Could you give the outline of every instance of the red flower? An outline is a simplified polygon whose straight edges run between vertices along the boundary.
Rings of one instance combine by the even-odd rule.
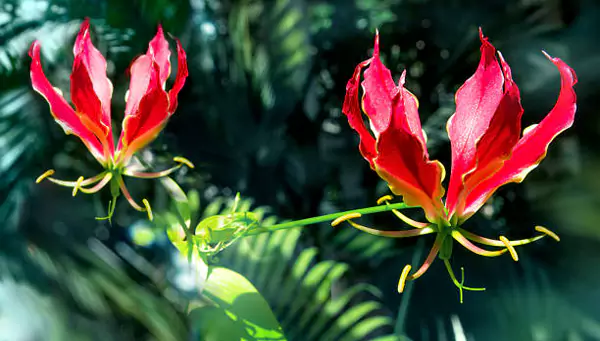
[[[464,83],[456,94],[456,112],[449,120],[447,126],[452,152],[452,165],[446,201],[441,201],[445,191],[441,184],[445,174],[444,167],[437,161],[430,161],[418,114],[418,100],[404,87],[405,71],[401,77],[398,85],[394,84],[390,71],[383,65],[379,57],[379,36],[376,36],[373,57],[359,64],[348,84],[343,110],[351,126],[360,136],[360,152],[372,167],[388,184],[394,194],[401,195],[407,205],[422,207],[430,224],[418,223],[411,220],[406,220],[417,228],[429,227],[440,235],[425,266],[429,264],[443,245],[446,236],[451,236],[474,252],[490,256],[510,251],[516,259],[513,246],[521,243],[483,238],[459,228],[462,223],[475,213],[500,186],[510,182],[519,182],[544,159],[549,144],[558,134],[572,125],[576,108],[576,97],[573,87],[577,81],[574,71],[560,59],[545,55],[557,67],[561,77],[561,90],[555,106],[539,124],[528,128],[521,134],[521,116],[523,112],[519,91],[512,78],[509,66],[480,30],[481,59],[475,74]],[[500,251],[486,251],[472,244],[469,240],[488,245],[507,247]],[[358,84],[362,85],[364,96],[360,101]],[[364,123],[363,112],[369,120],[369,127]],[[364,81],[359,80],[364,69]]]
[[[38,178],[37,183],[46,178],[61,185],[73,187],[73,196],[79,191],[93,193],[98,191],[111,181],[122,191],[132,206],[141,211],[148,211],[151,218],[151,211],[148,202],[144,199],[144,207],[136,204],[129,194],[122,179],[122,175],[146,178],[164,177],[184,165],[193,166],[188,160],[179,157],[174,159],[179,165],[162,172],[152,173],[139,173],[129,166],[133,155],[142,148],[155,139],[177,107],[177,96],[183,85],[188,74],[185,52],[177,39],[178,69],[175,81],[171,89],[166,91],[165,86],[171,70],[169,45],[160,26],[155,37],[150,41],[148,51],[134,60],[130,68],[131,81],[126,97],[126,107],[122,130],[116,150],[113,139],[111,117],[111,100],[113,87],[106,75],[107,62],[100,52],[93,46],[90,36],[89,20],[87,18],[82,24],[73,49],[74,56],[73,69],[71,75],[71,99],[73,106],[69,105],[63,96],[61,91],[53,87],[44,74],[40,58],[40,43],[34,40],[29,53],[32,59],[31,68],[32,87],[48,101],[51,113],[67,134],[73,134],[79,137],[92,154],[106,170],[90,179],[81,178],[77,181],[64,181],[52,178],[53,170],[48,171]],[[109,218],[114,209],[115,201],[113,198],[109,212]],[[99,183],[91,188],[82,187]]]

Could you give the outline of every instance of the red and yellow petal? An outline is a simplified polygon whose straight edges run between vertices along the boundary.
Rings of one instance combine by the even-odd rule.
[[[148,91],[152,77],[158,77],[158,76],[153,68],[153,61],[148,55],[142,55],[137,57],[130,67],[129,74],[130,72],[130,85],[126,97],[125,117],[134,113],[138,110],[141,101]]]
[[[375,40],[374,50],[372,60],[369,66],[364,73],[364,80],[362,84],[364,92],[363,103],[363,107],[366,115],[368,116],[373,134],[378,137],[381,132],[387,129],[391,119],[395,99],[399,92],[402,92],[402,98],[406,101],[412,101],[411,105],[405,105],[403,110],[403,116],[411,133],[425,145],[425,137],[421,127],[418,111],[418,102],[413,94],[404,88],[406,70],[402,73],[398,86],[395,85],[389,69],[384,66],[380,59],[379,36],[378,31]]]
[[[496,113],[504,94],[503,87],[503,74],[500,66],[496,58],[496,50],[483,35],[480,29],[481,51],[481,57],[479,65],[476,71],[461,87],[457,92],[455,97],[456,103],[456,112],[448,121],[447,128],[451,144],[452,156],[451,172],[446,205],[449,215],[453,214],[459,202],[461,194],[464,188],[464,176],[477,167],[477,145],[488,129],[492,120]]]
[[[159,66],[160,72],[160,83],[164,89],[164,87],[166,82],[169,77],[171,70],[170,55],[171,53],[169,47],[168,41],[165,39],[163,30],[161,25],[159,25],[155,37],[150,41],[148,50],[147,55],[153,59],[155,63]]]
[[[103,164],[107,161],[104,156],[103,147],[100,142],[92,132],[81,122],[80,118],[75,111],[55,88],[50,84],[43,71],[40,58],[40,45],[38,41],[34,41],[29,52],[29,54],[32,59],[30,74],[33,89],[39,93],[46,99],[49,104],[51,113],[55,119],[67,134],[73,134],[78,136],[98,161]]]
[[[71,75],[71,86],[72,100],[77,109],[79,115],[87,116],[86,120],[97,127],[103,133],[98,138],[106,144],[106,148],[112,158],[114,146],[112,137],[111,118],[111,101],[113,88],[112,84],[106,75],[107,65],[106,61],[102,55],[95,47],[91,41],[89,19],[85,19],[82,24],[74,45],[73,52],[75,57],[73,65],[73,71]]]
[[[576,95],[573,87],[577,81],[575,73],[568,65],[558,58],[547,56],[558,68],[561,78],[561,87],[558,99],[555,105],[548,115],[536,126],[525,130],[523,137],[516,144],[509,159],[505,161],[500,170],[487,179],[479,183],[466,197],[464,210],[461,214],[461,220],[465,220],[478,210],[493,193],[501,186],[510,182],[521,182],[530,171],[537,167],[546,154],[550,143],[560,133],[570,127],[573,123],[576,110]]]
[[[126,116],[123,122],[123,128],[117,153],[119,163],[126,163],[133,154],[153,140],[157,136],[168,117],[169,100],[167,94],[161,86],[159,74],[160,70],[157,64],[153,62],[153,67],[150,72],[150,82],[147,91],[137,105],[135,112],[127,112]]]
[[[377,156],[374,161],[376,171],[389,185],[393,193],[402,196],[405,203],[412,206],[419,206],[423,208],[429,221],[437,223],[439,219],[446,219],[441,198],[444,194],[444,189],[441,183],[445,175],[444,167],[440,162],[429,160],[425,143],[418,135],[413,133],[407,119],[407,113],[417,112],[417,103],[415,97],[404,89],[400,89],[394,99],[391,118],[387,129],[381,132],[377,141]]]
[[[364,92],[362,105],[365,113],[368,117],[372,133],[377,137],[388,127],[392,114],[393,99],[398,92],[390,71],[390,70],[383,65],[380,59],[379,49],[379,35],[377,31],[375,40],[373,56],[369,65],[364,74],[364,78],[362,85]]]
[[[178,104],[177,97],[180,91],[183,87],[186,79],[188,75],[188,69],[186,55],[184,50],[179,40],[177,38],[176,40],[178,57],[177,72],[176,78],[172,88],[169,92],[169,99],[170,105],[168,110],[170,115],[172,115],[176,109]]]
[[[477,144],[476,161],[476,167],[470,172],[463,177],[463,189],[461,193],[459,202],[456,208],[456,214],[461,215],[466,204],[465,200],[472,189],[479,185],[483,181],[499,171],[506,160],[511,157],[512,152],[521,135],[521,117],[523,113],[523,109],[520,102],[520,96],[518,88],[512,79],[510,68],[503,58],[501,54],[498,55],[502,66],[504,77],[504,94],[487,130]]]
[[[424,137],[418,114],[418,103],[415,97],[403,87],[405,74],[401,78],[398,86],[395,85],[390,72],[381,62],[379,56],[379,38],[377,34],[375,41],[374,53],[372,58],[361,63],[357,66],[346,88],[347,92],[342,110],[348,118],[350,126],[357,131],[360,137],[360,152],[372,167],[389,185],[393,193],[403,196],[403,200],[409,205],[420,206],[425,210],[428,220],[436,222],[440,219],[446,219],[441,198],[444,192],[441,182],[444,176],[443,166],[438,162],[429,160]],[[364,93],[362,107],[370,123],[370,132],[365,124],[359,96],[359,87],[361,72],[366,67],[362,84]]]
[[[363,119],[361,104],[359,93],[361,73],[364,68],[372,61],[369,59],[360,63],[355,69],[353,76],[348,82],[346,88],[346,94],[343,105],[342,111],[347,117],[350,126],[358,133],[360,138],[359,149],[362,155],[369,163],[374,170],[373,160],[376,156],[375,139],[368,130]]]

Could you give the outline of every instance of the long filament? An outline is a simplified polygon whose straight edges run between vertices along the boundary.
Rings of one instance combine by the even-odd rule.
[[[469,250],[474,253],[482,256],[491,257],[496,257],[501,255],[508,251],[506,248],[501,250],[493,251],[486,250],[481,248],[477,246],[472,243],[459,232],[455,230],[456,231],[452,231],[452,237],[462,245]]]
[[[55,172],[50,172],[50,170],[40,176],[36,181],[38,183],[45,179],[50,181],[61,186],[69,187],[82,186],[87,186],[95,183],[103,179],[107,172],[105,171],[87,179],[83,179],[78,185],[78,181],[68,181],[52,178],[51,175]]]
[[[158,172],[143,172],[133,171],[126,169],[124,170],[123,175],[132,177],[149,179],[160,178],[169,175],[179,169],[184,165],[192,169],[195,167],[193,163],[187,159],[183,157],[178,156],[173,158],[173,161],[177,162],[177,165],[168,169]]]
[[[407,280],[413,280],[417,279],[423,275],[428,269],[435,259],[438,254],[444,238],[441,234],[438,234],[434,243],[427,257],[424,262],[418,270],[407,278]]]
[[[410,218],[402,213],[398,210],[394,209],[391,209],[392,213],[401,220],[407,224],[413,227],[418,228],[424,228],[430,225],[431,224],[427,223],[419,222]],[[377,200],[377,204],[381,204],[384,203],[388,206],[390,204],[389,200],[393,198],[389,195],[387,195],[382,197]]]
[[[499,240],[492,239],[483,237],[468,231],[462,228],[459,228],[459,232],[465,237],[470,240],[484,245],[499,247],[505,247],[505,243]],[[509,241],[509,244],[514,247],[515,246],[525,245],[536,241],[544,237],[548,234],[543,234],[531,238],[519,240],[515,240]]]
[[[104,177],[104,178],[94,186],[90,188],[79,187],[79,190],[84,193],[89,194],[95,193],[99,191],[103,188],[109,183],[113,176],[112,173],[108,172]]]
[[[125,183],[121,177],[119,177],[118,180],[119,186],[123,194],[132,207],[137,210],[141,212],[147,211],[144,208],[137,204],[130,194],[126,187]]]

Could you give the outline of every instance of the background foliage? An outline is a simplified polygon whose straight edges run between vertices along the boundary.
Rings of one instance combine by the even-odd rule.
[[[47,184],[33,185],[33,179],[50,167],[68,179],[96,173],[98,166],[76,139],[65,135],[52,120],[45,101],[30,89],[27,50],[33,39],[42,40],[44,67],[51,81],[67,94],[74,36],[83,17],[92,17],[94,41],[109,61],[109,75],[115,86],[113,107],[115,127],[121,121],[128,79],[126,70],[133,57],[144,52],[158,22],[184,43],[191,74],[180,96],[178,110],[159,139],[142,155],[160,169],[175,155],[183,155],[199,166],[192,172],[181,171],[176,178],[186,190],[197,189],[199,212],[222,209],[220,205],[238,191],[275,217],[290,219],[370,205],[387,189],[357,152],[357,139],[340,111],[346,83],[356,64],[369,56],[375,28],[380,29],[384,59],[396,77],[407,68],[407,87],[420,98],[420,111],[432,156],[449,165],[449,148],[444,124],[453,111],[453,93],[475,69],[478,59],[477,26],[481,26],[510,64],[525,105],[524,126],[539,121],[553,105],[559,87],[557,72],[538,50],[563,58],[579,75],[576,125],[554,143],[546,160],[523,184],[506,186],[467,226],[489,236],[527,237],[539,223],[561,234],[561,244],[542,242],[521,251],[522,262],[515,264],[508,258],[482,259],[457,250],[454,262],[467,268],[468,282],[489,288],[485,293],[467,294],[463,306],[443,269],[438,263],[403,296],[394,290],[402,267],[420,254],[423,246],[411,241],[393,241],[359,234],[352,230],[317,226],[242,241],[212,260],[244,274],[265,297],[289,339],[302,340],[305,335],[338,335],[329,339],[370,339],[392,335],[394,324],[401,333],[395,338],[421,340],[600,340],[600,273],[596,269],[600,255],[599,203],[600,199],[597,99],[600,91],[600,5],[594,0],[499,0],[495,1],[389,0],[2,0],[0,6],[0,296],[0,340],[197,340],[197,316],[186,314],[198,288],[186,278],[191,270],[177,261],[176,252],[163,233],[146,226],[144,215],[119,206],[112,227],[90,218],[104,212],[109,195],[72,198],[68,190]],[[158,211],[169,211],[169,198],[160,182],[132,182],[132,192],[149,197]],[[393,229],[399,223],[383,214],[373,218],[373,225]],[[278,282],[267,274],[285,264],[280,291],[269,289]],[[261,258],[255,254],[263,246],[286,255]],[[315,329],[320,323],[346,327],[323,334]],[[351,334],[352,328],[367,325],[364,333]]]

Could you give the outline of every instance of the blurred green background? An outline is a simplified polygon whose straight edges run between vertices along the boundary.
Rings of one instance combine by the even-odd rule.
[[[0,341],[91,340],[197,340],[206,316],[187,315],[187,305],[199,297],[192,271],[180,262],[161,227],[147,225],[146,216],[120,202],[112,226],[92,219],[105,213],[110,194],[71,197],[71,191],[48,183],[34,184],[35,177],[53,167],[61,179],[96,174],[100,168],[76,137],[66,136],[52,118],[45,101],[30,88],[28,47],[35,38],[42,42],[43,66],[51,82],[68,94],[74,37],[84,16],[91,17],[94,42],[108,60],[108,73],[114,85],[113,127],[120,127],[128,83],[127,68],[134,57],[144,52],[160,21],[167,32],[180,39],[187,53],[190,75],[179,97],[179,108],[159,138],[141,155],[157,169],[169,167],[172,156],[184,155],[197,165],[194,171],[180,171],[175,178],[185,190],[198,192],[198,214],[216,212],[238,191],[272,217],[295,219],[372,205],[388,189],[357,152],[357,137],[341,112],[346,83],[357,64],[370,56],[375,28],[380,29],[383,59],[396,78],[407,68],[407,87],[420,98],[420,112],[431,155],[449,167],[449,147],[444,124],[454,110],[453,93],[474,72],[479,58],[478,25],[507,59],[521,93],[525,110],[523,126],[537,122],[553,107],[559,88],[558,72],[539,50],[564,59],[578,73],[578,110],[575,125],[554,142],[545,161],[523,184],[506,186],[464,227],[490,237],[526,238],[532,235],[534,225],[544,225],[562,236],[561,243],[545,240],[520,249],[518,264],[507,256],[488,260],[455,247],[454,267],[466,266],[467,285],[488,287],[486,293],[466,293],[463,305],[439,261],[402,296],[395,291],[402,266],[424,255],[433,240],[388,240],[358,233],[347,226],[334,230],[328,224],[290,231],[285,238],[263,237],[270,247],[252,251],[261,240],[242,240],[210,261],[242,272],[264,295],[290,340],[531,340],[600,340],[600,149],[597,142],[600,132],[600,2],[589,0],[203,0],[0,0]],[[130,181],[129,186],[135,197],[149,197],[157,214],[171,210],[170,199],[160,181]],[[382,229],[398,229],[400,222],[385,213],[365,220]],[[318,269],[328,269],[322,277],[314,275]]]

